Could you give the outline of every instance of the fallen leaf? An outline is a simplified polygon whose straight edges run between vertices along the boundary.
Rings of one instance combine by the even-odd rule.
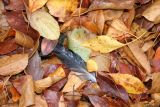
[[[109,94],[110,96],[118,98],[122,100],[123,100],[127,105],[129,101],[129,97],[128,94],[124,88],[120,85],[116,84],[112,79],[111,77],[104,73],[98,73],[97,78],[98,85],[99,85],[102,91]]]
[[[145,45],[142,46],[142,50],[143,52],[147,52],[148,50],[154,46],[154,42],[153,41],[149,41],[143,44]]]
[[[85,47],[81,46],[81,43],[87,39],[87,35],[86,35],[84,30],[82,29],[74,29],[71,34],[71,35],[68,36],[68,48],[72,50],[72,51],[76,53],[85,61],[87,61],[89,58],[91,51],[91,50]]]
[[[34,46],[34,42],[32,38],[30,36],[26,35],[23,33],[16,30],[15,40],[17,44],[18,44],[24,47],[28,48],[32,48]]]
[[[120,1],[114,0],[94,0],[90,6],[89,8],[90,12],[91,10],[104,9],[129,9],[133,8],[134,2],[134,0],[118,0]]]
[[[0,58],[0,63],[1,61],[0,66],[0,75],[6,76],[9,75],[13,75],[17,74],[21,72],[25,69],[28,64],[28,54],[14,54],[16,55],[8,56],[7,56]]]
[[[70,73],[68,77],[68,80],[63,89],[62,92],[70,92],[75,90],[81,86],[85,81],[86,80],[83,80],[79,77],[77,75],[73,74]]]
[[[56,45],[58,41],[56,40],[49,40],[45,38],[44,37],[41,43],[41,51],[43,55],[47,55],[51,53]]]
[[[35,104],[35,103],[34,88],[32,76],[28,75],[26,75],[26,80],[22,87],[22,92],[19,102],[19,107],[25,107],[30,106]]]
[[[46,100],[43,98],[41,98],[43,97],[39,95],[35,95],[35,105],[32,107],[48,107]]]
[[[84,101],[80,101],[77,107],[90,107],[92,105],[89,103]]]
[[[49,90],[56,91],[57,91],[57,92],[61,90],[66,83],[67,82],[67,78],[64,78],[54,84],[50,87],[49,86]]]
[[[59,107],[58,105],[60,104],[58,103],[60,99],[60,93],[55,91],[47,90],[44,92],[44,96],[46,100],[47,101],[48,107]],[[60,107],[62,107],[60,106]]]
[[[16,88],[14,88],[13,86],[9,88],[10,92],[11,93],[13,102],[17,102],[20,98],[20,94],[17,92]]]
[[[160,77],[159,79],[160,73],[158,71],[157,73],[153,73],[152,78],[153,78],[152,81],[152,85],[150,90],[148,91],[151,93],[159,93],[160,91],[160,85],[159,87]]]
[[[147,57],[140,47],[138,45],[136,42],[132,42],[134,43],[130,43],[128,46],[133,54],[137,60],[145,70],[147,74],[150,74],[151,72],[151,68],[150,63],[147,58]]]
[[[61,66],[59,67],[53,72],[48,75],[50,77],[56,77],[54,76],[62,77],[62,78],[66,77],[66,75],[64,70]]]
[[[12,10],[16,11],[21,10],[25,10],[25,6],[24,5],[23,0],[10,0],[10,1],[9,5],[5,6],[5,9],[8,10]]]
[[[32,13],[29,17],[29,21],[32,27],[40,33],[40,35],[46,38],[51,40],[55,40],[59,38],[60,34],[60,31],[58,23],[50,14],[42,10],[37,10],[36,12]]]
[[[154,58],[152,60],[152,64],[153,72],[160,72],[160,65],[159,67],[160,63],[160,48],[157,48]]]
[[[156,23],[154,24],[160,23],[160,12],[159,14],[160,8],[160,1],[159,0],[155,1],[155,2],[151,4],[151,6],[146,9],[143,13],[142,15],[147,19],[150,21]]]
[[[126,44],[124,44],[119,42],[115,39],[107,35],[105,36],[99,36],[95,38],[89,40],[83,43],[82,46],[88,47],[89,48],[95,51],[100,51],[102,53],[108,53],[119,48],[120,48]]]
[[[36,0],[29,0],[29,10],[30,12],[34,12],[38,9],[44,6],[48,0],[40,0],[42,1]]]
[[[121,10],[113,10],[109,9],[111,10],[107,9],[109,10],[102,10],[104,11],[103,14],[104,12],[104,17],[105,21],[112,20],[114,20],[120,18],[120,17],[123,13],[123,11]]]
[[[0,42],[0,55],[8,54],[9,53],[17,49],[18,47],[18,45],[17,45],[15,40],[14,39],[10,39],[8,40],[3,41],[5,42]]]
[[[146,90],[145,86],[144,85],[141,80],[140,80],[136,77],[133,76],[129,74],[114,73],[110,73],[112,74],[109,74],[113,79],[116,83],[124,87],[128,93],[135,94],[140,94],[145,92]]]
[[[87,69],[89,72],[93,72],[98,70],[98,66],[96,62],[94,60],[90,59],[86,62]]]
[[[33,79],[34,80],[38,80],[42,79],[42,78],[44,74],[44,73],[41,67],[41,59],[38,53],[39,52],[35,52],[35,53],[29,60],[28,65],[26,69],[26,73],[30,75],[32,75]]]
[[[78,5],[78,1],[76,0],[65,0],[67,1],[61,0],[50,0],[47,2],[47,6],[49,10],[50,14],[56,17],[59,17],[64,18],[67,14],[67,13],[75,11],[75,9],[76,9]]]

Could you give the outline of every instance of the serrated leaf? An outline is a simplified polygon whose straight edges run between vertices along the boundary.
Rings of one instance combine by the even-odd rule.
[[[29,9],[32,13],[33,12],[42,7],[43,7],[48,0],[29,0]]]
[[[30,15],[29,20],[30,23],[32,27],[40,33],[40,35],[46,38],[51,40],[55,40],[59,38],[60,34],[60,29],[57,21],[48,13],[42,10],[37,10],[39,11],[36,11],[32,14]]]
[[[17,54],[10,56],[6,56],[0,59],[0,63],[1,61],[0,66],[0,75],[3,75],[4,76],[17,74],[21,72],[25,69],[28,64],[28,54]]]
[[[83,43],[82,46],[84,46],[91,49],[95,51],[100,51],[102,53],[108,53],[121,47],[125,45],[125,44],[119,42],[115,39],[107,35],[106,36],[104,35],[102,36],[98,36],[95,38],[89,40]]]
[[[114,73],[113,74],[109,74],[117,84],[121,85],[125,88],[128,93],[135,94],[140,94],[144,92],[146,91],[144,90],[146,90],[144,85],[141,80],[140,80],[136,77],[128,74]]]
[[[91,51],[91,50],[85,47],[81,46],[82,41],[87,38],[86,37],[86,36],[83,29],[74,29],[72,33],[68,38],[69,43],[68,48],[70,49],[77,54],[85,61],[87,61],[89,58]]]

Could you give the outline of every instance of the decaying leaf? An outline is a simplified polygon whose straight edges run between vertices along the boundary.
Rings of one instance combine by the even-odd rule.
[[[150,21],[151,21],[157,24],[158,23],[160,23],[160,12],[159,14],[160,8],[160,1],[158,0],[156,1],[155,2],[151,4],[151,6],[146,9],[143,13],[142,15],[147,19]]]
[[[16,32],[15,39],[17,44],[18,44],[24,47],[28,48],[32,48],[34,46],[34,42],[32,38],[29,36],[24,34],[24,33],[17,31]]]
[[[138,45],[138,43],[134,42],[132,43],[131,43],[128,45],[133,54],[137,60],[146,71],[147,74],[150,74],[151,72],[151,68],[150,63],[147,58],[145,54],[142,50]]]
[[[29,11],[33,12],[42,7],[43,7],[48,0],[40,0],[42,1],[38,0],[29,0]]]
[[[7,56],[0,58],[0,63],[1,61],[0,66],[0,75],[4,75],[5,76],[9,75],[13,75],[17,74],[21,72],[25,69],[28,64],[28,54],[14,54],[16,55]]]
[[[29,16],[29,21],[32,27],[40,33],[40,35],[46,38],[51,40],[55,40],[59,38],[60,34],[60,29],[57,21],[48,13],[42,10],[38,10],[36,11]]]
[[[119,48],[120,48],[126,44],[124,44],[119,42],[113,38],[108,35],[104,35],[106,36],[99,36],[95,38],[89,40],[83,43],[82,46],[88,47],[89,48],[95,51],[100,51],[102,53],[108,53]]]
[[[34,86],[32,76],[28,75],[26,75],[26,80],[23,85],[22,87],[22,91],[21,96],[19,103],[19,107],[25,107],[30,106],[35,104],[35,99]]]
[[[146,91],[144,90],[146,90],[144,85],[141,81],[141,80],[138,79],[138,78],[128,74],[115,73],[113,74],[109,74],[113,79],[116,83],[124,87],[128,93],[135,94],[140,94],[144,92]]]

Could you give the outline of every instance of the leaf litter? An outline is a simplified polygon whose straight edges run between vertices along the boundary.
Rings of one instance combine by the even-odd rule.
[[[93,107],[160,107],[160,77],[160,32],[159,28],[160,22],[160,0],[75,0],[1,0],[0,3],[0,106],[3,107]]]

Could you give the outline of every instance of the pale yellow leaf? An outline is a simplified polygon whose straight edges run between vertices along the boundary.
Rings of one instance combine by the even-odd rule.
[[[78,1],[76,0],[50,0],[47,2],[47,6],[49,10],[50,14],[51,14],[56,17],[65,17],[68,11],[69,12],[73,12],[77,9],[78,3]]]
[[[73,72],[71,72],[68,77],[68,80],[63,89],[62,92],[70,92],[79,88],[79,87],[86,81],[81,79],[81,78],[74,74],[71,73]]]
[[[40,33],[40,35],[46,38],[51,40],[55,40],[59,38],[60,34],[60,29],[57,21],[48,13],[42,10],[38,10],[34,12],[34,13],[29,16],[29,21],[32,27]]]
[[[42,7],[43,7],[48,0],[29,0],[29,11],[32,12],[33,12]]]
[[[6,76],[9,75],[13,75],[17,74],[21,72],[25,69],[28,64],[28,54],[17,54],[9,56],[5,56],[1,58],[0,59],[0,75]]]
[[[117,84],[121,85],[125,88],[128,93],[135,94],[140,94],[144,92],[145,92],[146,89],[144,85],[141,80],[140,80],[136,77],[129,74],[114,73],[113,74],[109,74]]]
[[[124,44],[119,42],[115,39],[107,35],[105,36],[98,36],[95,38],[89,40],[83,43],[82,45],[95,51],[100,51],[102,53],[108,53],[119,48],[120,48],[126,44]]]
[[[147,74],[150,74],[151,72],[151,66],[149,60],[148,60],[146,55],[138,45],[138,43],[136,42],[132,42],[134,43],[130,43],[128,46],[133,54],[137,60],[145,70]]]
[[[154,22],[155,24],[160,23],[160,1],[158,0],[156,1],[155,2],[151,4],[151,6],[146,9],[143,13],[142,15],[147,19],[150,21]]]

